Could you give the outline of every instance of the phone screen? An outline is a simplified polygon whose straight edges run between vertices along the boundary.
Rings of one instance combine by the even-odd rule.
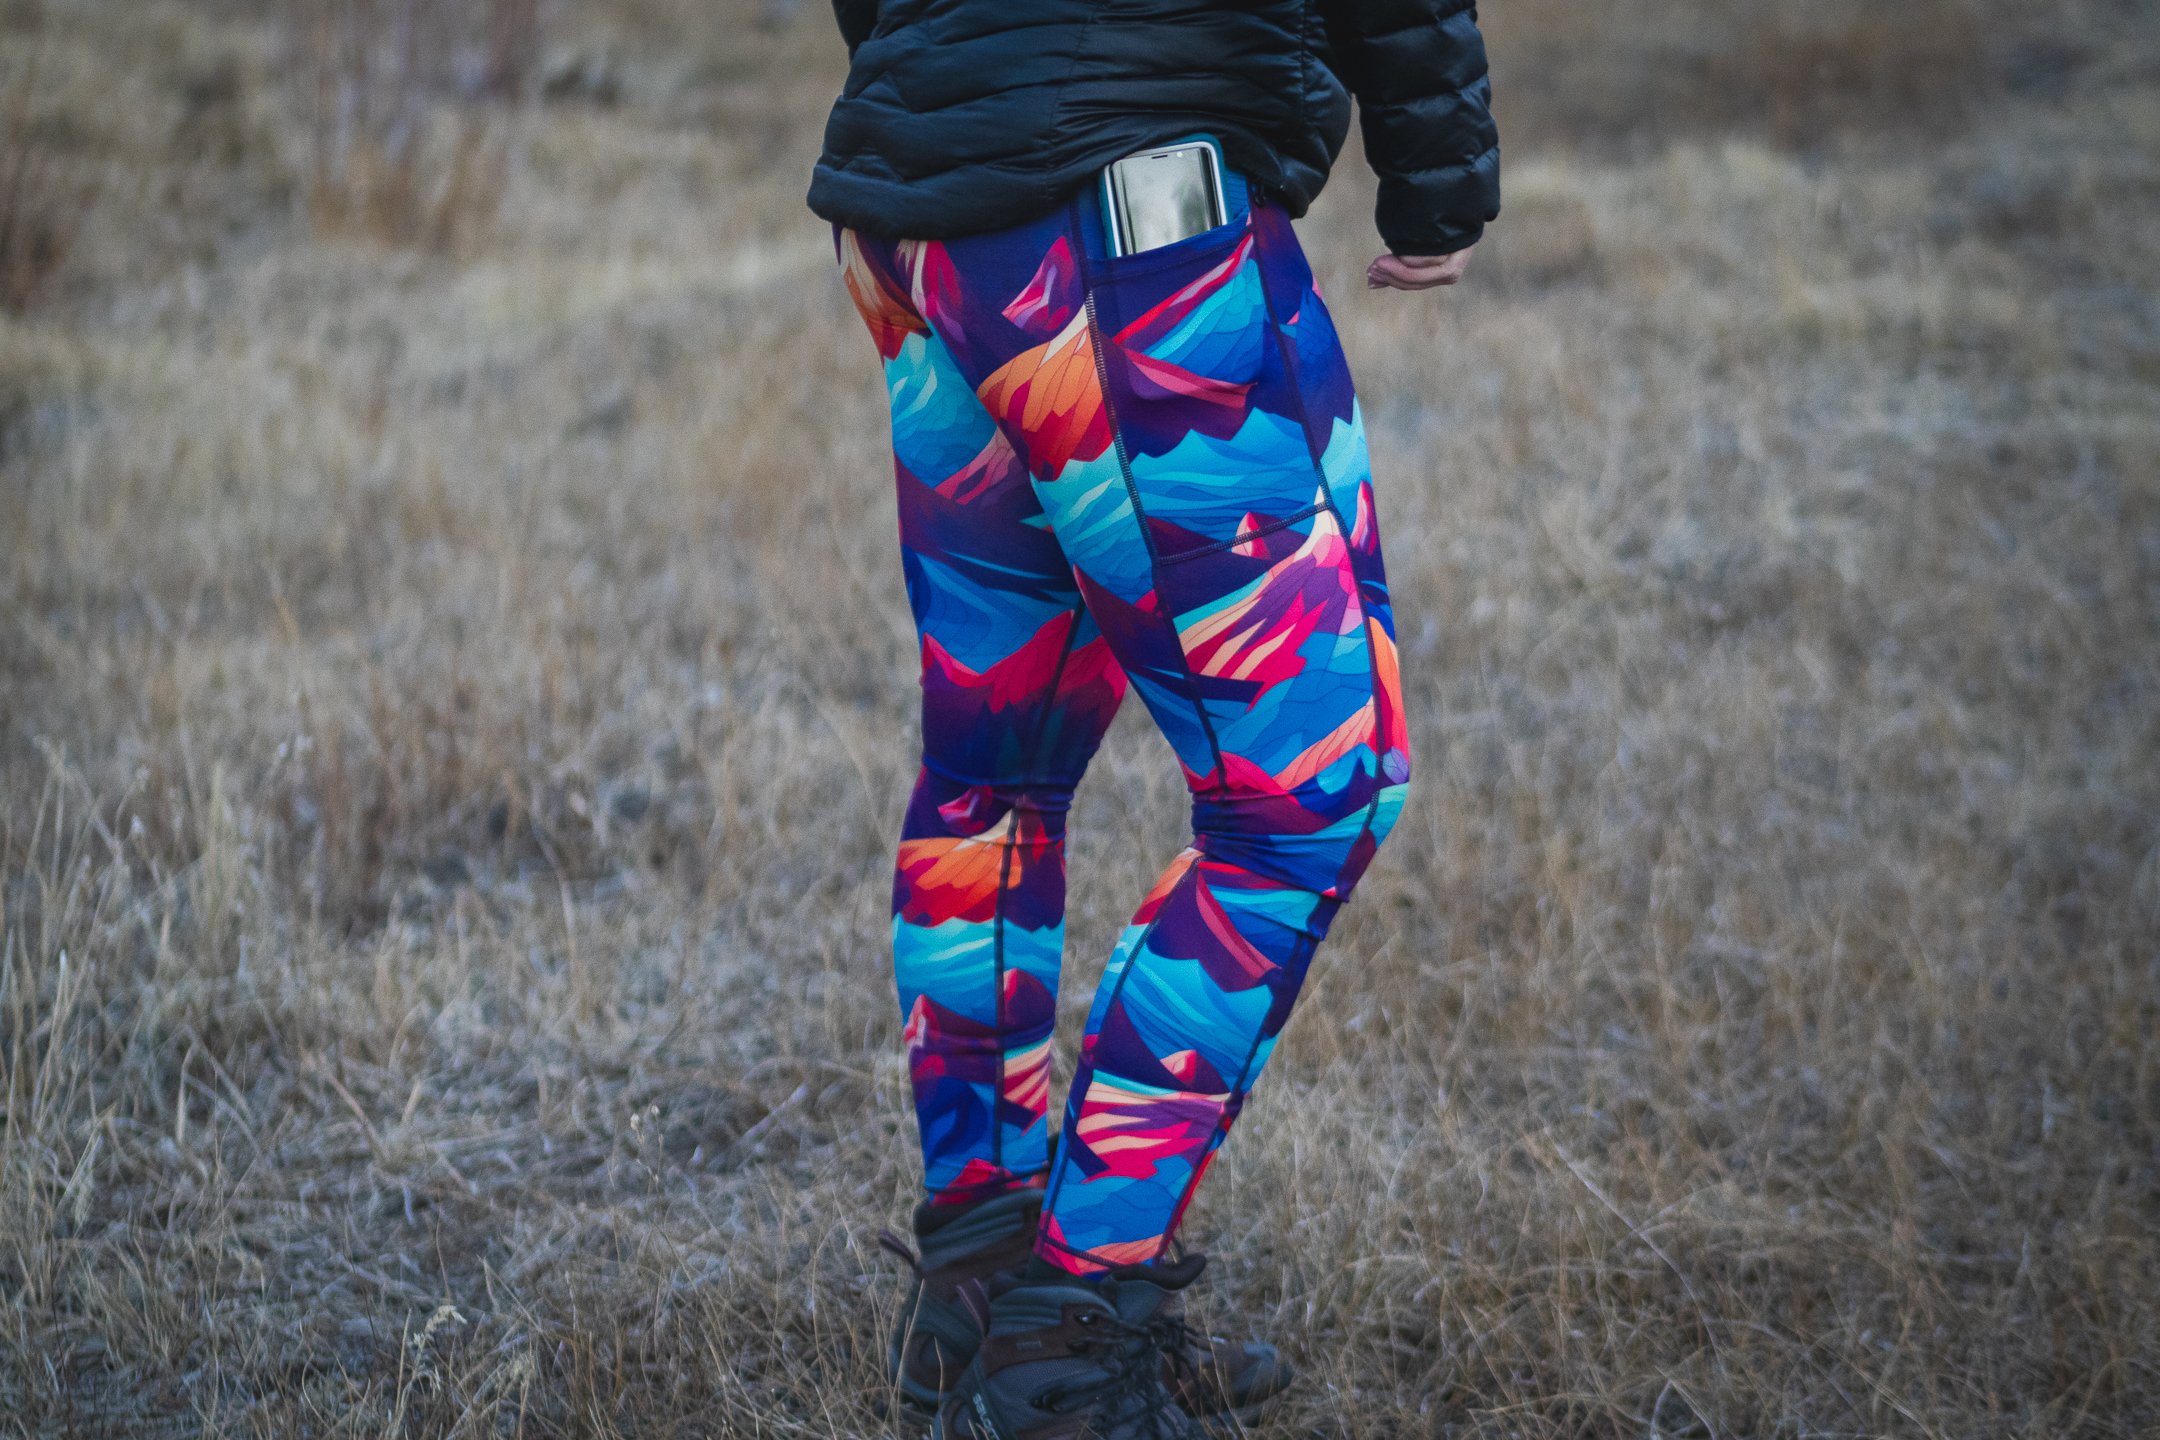
[[[1186,239],[1226,223],[1213,149],[1204,142],[1139,153],[1114,163],[1108,170],[1119,253],[1129,255]]]

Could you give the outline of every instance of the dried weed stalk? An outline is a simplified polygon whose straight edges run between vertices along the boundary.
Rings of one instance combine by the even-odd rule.
[[[71,251],[100,189],[100,173],[86,160],[53,146],[39,132],[39,51],[34,44],[0,87],[0,309],[20,313],[42,294]]]
[[[1724,5],[1640,5],[1621,0],[1501,0],[1486,17],[1506,129],[1521,142],[1555,137],[1622,149],[1739,129],[1765,136],[1782,146],[1813,148],[1868,135],[1946,136],[1969,124],[1983,103],[2002,99],[2010,82],[2050,84],[2057,73],[2073,73],[2087,57],[2069,37],[2082,30],[2070,14],[2041,15],[2005,0],[1913,0],[1890,6],[1855,0],[1740,0]]]
[[[306,86],[309,126],[308,207],[322,234],[361,237],[442,255],[470,251],[491,225],[504,197],[512,123],[539,55],[539,17],[535,0],[306,0],[295,9],[295,47]]]

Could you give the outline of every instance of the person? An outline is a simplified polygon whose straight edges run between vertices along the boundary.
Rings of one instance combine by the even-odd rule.
[[[1266,1063],[1324,934],[1403,807],[1411,759],[1362,418],[1337,334],[1291,226],[1321,190],[1357,102],[1386,251],[1369,267],[1368,286],[1415,291],[1455,283],[1498,204],[1498,148],[1472,0],[834,0],[852,62],[809,191],[810,208],[833,224],[844,283],[877,345],[890,397],[902,560],[921,647],[922,763],[899,842],[891,937],[928,1192],[914,1214],[916,1279],[889,1349],[897,1394],[945,1440],[1185,1435],[1189,1417],[1251,1412],[1288,1384],[1290,1369],[1269,1346],[1186,1336],[1181,1302],[1206,1257],[1170,1255],[1180,1219]],[[1192,793],[1193,840],[1142,901],[1097,990],[1059,1130],[1049,1127],[1051,1045],[1063,939],[1065,829],[1071,795],[1130,686],[1174,747]],[[1219,143],[1230,223],[1156,249],[1112,256],[1097,195],[1103,168],[1136,151],[1198,134]]]

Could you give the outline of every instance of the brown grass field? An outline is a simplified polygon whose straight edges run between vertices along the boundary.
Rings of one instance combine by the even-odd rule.
[[[875,1351],[903,1285],[871,1237],[903,1219],[920,1177],[886,946],[889,853],[914,762],[913,641],[896,558],[879,372],[801,193],[845,58],[822,5],[775,0],[437,0],[407,46],[404,0],[6,0],[0,40],[0,1436],[892,1436]],[[2144,1437],[2160,1434],[2160,12],[2150,0],[1489,0],[1507,168],[1506,211],[1457,292],[1368,295],[1371,184],[1354,147],[1303,232],[1360,372],[1421,764],[1412,807],[1343,920],[1187,1236],[1213,1254],[1204,1309],[1283,1345],[1304,1377],[1266,1437]],[[1184,793],[1166,748],[1129,706],[1075,813],[1070,1037],[1118,926],[1183,838]]]

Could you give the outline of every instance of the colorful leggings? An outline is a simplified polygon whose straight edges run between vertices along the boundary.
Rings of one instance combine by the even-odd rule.
[[[890,397],[905,578],[922,645],[923,766],[905,821],[894,891],[894,958],[931,1199],[956,1204],[1049,1178],[1038,1253],[1077,1273],[1158,1258],[1285,1024],[1316,946],[1404,803],[1410,759],[1362,424],[1339,341],[1285,214],[1262,204],[1208,234],[1129,258],[1105,259],[1096,207],[1077,200],[1045,218],[1004,232],[937,244],[837,236],[846,283],[882,354]],[[1072,795],[1130,680],[1175,750],[1193,795],[1193,841],[1155,885],[1120,940],[1094,1002],[1053,1165],[1046,1154],[1051,1042],[1063,939],[1065,819]]]

